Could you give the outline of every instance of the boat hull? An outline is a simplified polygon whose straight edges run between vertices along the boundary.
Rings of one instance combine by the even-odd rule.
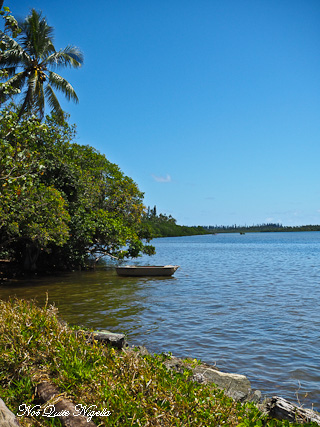
[[[176,270],[177,270],[179,266],[165,265],[167,266],[132,266],[116,267],[116,271],[119,276],[169,276],[173,275]]]

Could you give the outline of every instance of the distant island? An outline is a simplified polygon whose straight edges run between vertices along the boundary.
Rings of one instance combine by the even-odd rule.
[[[284,226],[278,223],[267,223],[265,224],[260,224],[248,226],[240,226],[236,225],[228,226],[204,226],[203,228],[210,233],[233,233],[238,232],[236,233],[257,232],[284,232],[307,231],[320,231],[320,225],[315,225],[293,226]]]
[[[161,214],[163,213],[157,214],[157,209],[155,205],[151,210],[150,206],[145,213],[143,219],[144,226],[152,233],[153,237],[174,237],[192,235],[214,234],[221,233],[237,233],[244,234],[248,232],[289,232],[312,231],[320,231],[320,225],[288,226],[284,226],[279,223],[267,223],[248,226],[234,225],[229,226],[219,225],[197,226],[188,226],[178,225],[176,220],[171,215]]]

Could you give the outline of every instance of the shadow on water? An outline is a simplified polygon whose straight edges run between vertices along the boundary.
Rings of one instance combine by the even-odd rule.
[[[66,321],[72,325],[79,325],[96,329],[106,329],[133,334],[136,328],[134,324],[140,321],[136,318],[145,310],[147,302],[147,293],[144,297],[141,291],[146,292],[148,288],[156,282],[165,282],[174,278],[151,278],[121,277],[117,275],[114,268],[104,268],[89,271],[60,274],[48,277],[43,277],[5,282],[0,285],[0,298],[4,300],[14,297],[30,300],[35,300],[40,307],[45,304],[47,296],[49,304],[54,304],[59,310],[59,315]]]

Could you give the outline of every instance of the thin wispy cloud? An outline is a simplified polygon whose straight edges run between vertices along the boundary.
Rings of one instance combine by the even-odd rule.
[[[156,182],[167,183],[172,181],[171,177],[168,173],[166,176],[160,176],[152,175],[153,178]]]

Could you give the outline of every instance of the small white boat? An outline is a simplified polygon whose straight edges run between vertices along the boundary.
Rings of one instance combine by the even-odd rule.
[[[116,271],[118,275],[123,276],[172,276],[179,266],[175,265],[155,266],[133,266],[127,265],[129,266],[116,267]]]

